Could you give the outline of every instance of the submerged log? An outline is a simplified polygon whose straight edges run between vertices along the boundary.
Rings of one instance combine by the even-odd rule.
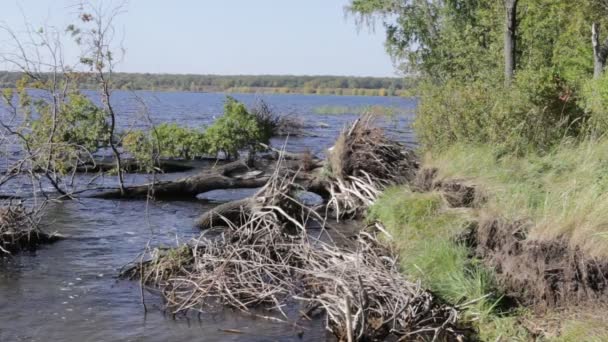
[[[94,198],[109,199],[142,199],[150,196],[157,199],[194,199],[198,195],[212,190],[246,188],[258,188],[264,186],[272,174],[277,172],[276,168],[280,166],[282,174],[293,174],[295,183],[299,184],[302,189],[313,192],[325,198],[329,196],[322,172],[325,163],[308,153],[289,153],[274,150],[275,154],[270,154],[252,161],[253,166],[249,166],[245,160],[239,160],[209,169],[202,170],[200,173],[173,181],[159,182],[128,187],[126,187],[123,194],[119,189],[102,192],[90,196]]]

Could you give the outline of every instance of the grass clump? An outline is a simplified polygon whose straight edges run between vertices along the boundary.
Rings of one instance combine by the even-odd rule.
[[[465,309],[464,314],[465,318],[479,327],[482,340],[495,340],[499,336],[508,336],[525,340],[526,332],[518,326],[515,318],[507,315],[500,308],[501,298],[496,289],[493,272],[470,257],[471,253],[468,247],[458,241],[458,237],[463,233],[471,221],[470,214],[465,211],[446,208],[441,195],[436,192],[416,193],[405,187],[394,187],[386,190],[370,209],[369,219],[382,222],[391,236],[394,244],[398,250],[402,271],[413,278],[421,281],[423,285],[447,301],[461,306]]]
[[[535,223],[528,233],[528,238],[541,240],[566,239],[572,247],[579,246],[588,256],[603,257],[608,256],[608,180],[605,173],[608,166],[608,139],[591,140],[581,143],[564,143],[545,154],[531,153],[521,156],[506,154],[499,149],[489,146],[454,145],[444,152],[426,155],[427,165],[437,167],[442,178],[471,178],[489,193],[488,201],[484,206],[484,210],[513,220],[522,219],[530,219]]]

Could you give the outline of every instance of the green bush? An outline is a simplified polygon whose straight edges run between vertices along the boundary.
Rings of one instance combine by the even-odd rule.
[[[602,134],[608,130],[608,76],[605,72],[599,79],[590,80],[583,85],[582,94],[582,100],[581,101],[586,111],[589,115],[589,130],[595,135]]]
[[[122,139],[122,148],[126,151],[139,163],[139,168],[150,171],[155,165],[155,161],[158,156],[158,145],[154,145],[150,135],[142,131],[133,131],[125,134]]]
[[[43,100],[37,100],[33,103],[39,115],[35,118],[26,118],[29,125],[29,131],[26,135],[30,149],[41,151],[40,164],[46,166],[49,161],[53,169],[64,172],[72,168],[79,160],[86,159],[101,147],[108,146],[110,137],[109,125],[106,121],[105,112],[94,104],[85,96],[77,92],[68,95],[65,102],[60,104],[56,113],[52,111],[50,104]]]
[[[244,105],[231,97],[228,97],[224,106],[224,115],[211,125],[205,132],[208,145],[208,153],[215,154],[222,152],[229,158],[238,156],[239,151],[246,148],[253,153],[261,149],[258,143],[268,143],[272,133],[263,128],[254,115],[248,112]]]
[[[207,154],[207,145],[204,133],[198,130],[179,126],[175,124],[164,123],[155,127],[147,133],[140,131],[133,131],[126,134],[122,140],[122,146],[128,152],[140,163],[143,169],[149,169],[155,164],[154,161],[159,158],[174,158],[193,159]]]
[[[204,133],[200,130],[179,126],[174,123],[164,123],[155,127],[151,132],[155,140],[158,144],[159,152],[159,156],[168,158],[175,157],[189,159],[205,155],[208,151],[208,147]]]
[[[154,165],[154,161],[159,158],[176,158],[191,159],[207,155],[216,155],[223,152],[227,158],[236,158],[241,150],[248,149],[252,154],[260,150],[259,143],[268,143],[274,129],[275,120],[267,107],[264,113],[251,114],[243,104],[228,96],[224,109],[224,114],[204,131],[198,129],[183,127],[173,124],[166,123],[156,126],[148,132],[136,131],[127,133],[123,138],[122,142],[123,148],[133,156],[145,169]]]
[[[416,120],[414,124],[418,138],[424,148],[442,150],[456,143],[468,143],[473,144],[484,143],[500,146],[506,151],[523,152],[530,150],[547,150],[568,136],[574,136],[579,133],[585,121],[586,115],[577,103],[572,91],[550,70],[523,70],[518,73],[513,85],[509,87],[487,81],[463,82],[451,80],[441,85],[426,83],[420,87],[420,102]]]

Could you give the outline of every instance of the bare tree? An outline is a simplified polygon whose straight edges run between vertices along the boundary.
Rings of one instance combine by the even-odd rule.
[[[83,55],[81,58],[81,62],[89,66],[91,71],[95,74],[100,87],[100,92],[105,109],[110,121],[110,131],[109,144],[115,159],[119,183],[120,191],[124,193],[124,182],[121,155],[117,147],[117,143],[115,138],[116,124],[116,113],[111,101],[111,97],[112,89],[111,85],[114,68],[117,61],[114,56],[111,45],[115,35],[114,19],[122,13],[127,2],[125,1],[116,6],[111,8],[104,8],[102,4],[96,6],[89,2],[79,4],[79,18],[87,27],[82,30],[72,27],[71,31],[76,38],[77,43],[83,46]],[[121,48],[121,53],[125,50]]]

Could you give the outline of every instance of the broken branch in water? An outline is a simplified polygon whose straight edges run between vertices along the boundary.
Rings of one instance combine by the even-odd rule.
[[[306,303],[311,310],[322,309],[327,316],[327,327],[341,340],[381,340],[391,335],[404,338],[453,339],[463,335],[458,326],[458,309],[441,302],[417,283],[410,282],[399,272],[397,258],[390,247],[379,239],[377,230],[359,232],[346,247],[339,245],[329,238],[311,236],[305,229],[315,221],[318,226],[325,227],[328,219],[301,203],[294,194],[302,188],[297,183],[298,173],[288,173],[278,166],[265,186],[250,198],[220,206],[198,222],[207,228],[225,227],[219,235],[206,231],[189,243],[174,249],[152,251],[147,261],[134,264],[123,275],[139,277],[143,283],[161,290],[169,309],[175,313],[191,310],[202,311],[212,310],[219,306],[227,306],[249,313],[259,305],[272,308],[285,318],[284,305],[294,301]],[[357,138],[341,147],[350,150],[349,159],[343,161],[340,176],[331,176],[325,184],[331,187],[336,210],[354,208],[357,216],[374,201],[382,187],[408,179],[413,170],[404,170],[403,166],[418,167],[414,159],[400,160],[395,158],[408,158],[409,154],[392,152],[397,145],[384,142],[380,150],[371,147]],[[380,162],[369,167],[355,161],[359,158],[352,148],[365,148],[372,153],[382,152],[374,157]],[[367,131],[360,120],[347,134],[351,136]],[[343,173],[358,164],[356,169]]]

